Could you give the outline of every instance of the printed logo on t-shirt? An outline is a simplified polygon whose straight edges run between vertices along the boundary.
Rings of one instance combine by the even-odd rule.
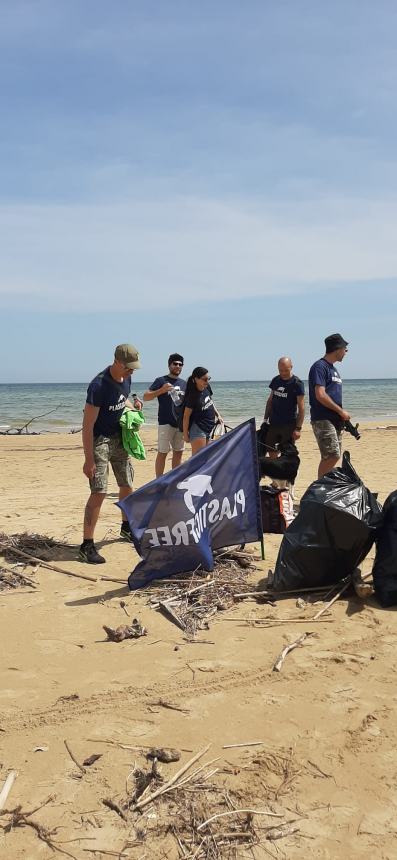
[[[210,396],[208,395],[207,395],[204,400],[203,407],[202,405],[202,410],[206,410],[207,409],[214,404]]]
[[[339,375],[335,373],[335,374],[332,375],[331,381],[340,384],[342,384],[342,380]]]
[[[109,412],[115,412],[124,409],[126,399],[124,395],[120,395],[118,403],[114,405],[109,405]]]
[[[275,396],[283,398],[287,398],[288,396],[288,392],[285,391],[285,387],[281,386],[277,386],[279,387],[273,391],[275,392],[273,392]]]

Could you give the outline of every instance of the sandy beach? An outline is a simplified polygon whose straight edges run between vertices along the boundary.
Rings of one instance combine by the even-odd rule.
[[[46,534],[69,544],[52,552],[54,563],[72,572],[99,577],[95,583],[43,569],[25,568],[38,587],[0,592],[2,646],[0,668],[0,787],[11,769],[19,772],[5,807],[32,810],[51,798],[31,819],[54,833],[55,852],[31,825],[0,832],[0,856],[12,860],[49,860],[62,851],[79,860],[120,857],[128,860],[189,857],[186,845],[181,847],[171,829],[162,828],[163,805],[150,806],[125,820],[102,803],[105,798],[123,804],[134,764],[147,767],[142,747],[169,747],[181,750],[181,762],[161,765],[165,781],[206,744],[212,744],[204,761],[218,758],[217,784],[239,799],[240,809],[269,810],[283,818],[254,816],[258,830],[288,819],[300,829],[276,842],[265,840],[249,852],[237,846],[233,855],[226,846],[217,856],[299,858],[373,858],[391,860],[396,856],[397,817],[396,778],[397,769],[396,664],[397,627],[395,611],[381,609],[371,597],[365,603],[349,593],[332,607],[330,621],[317,624],[293,622],[262,629],[246,622],[271,616],[282,618],[311,617],[323,604],[297,609],[296,597],[278,601],[276,607],[246,600],[215,616],[203,644],[184,641],[183,632],[149,605],[150,591],[130,594],[126,586],[99,579],[104,576],[125,580],[137,561],[135,550],[118,537],[117,489],[112,475],[97,532],[97,543],[108,562],[99,568],[82,564],[76,559],[87,492],[80,435],[0,436],[1,482],[0,531],[10,534],[25,532]],[[396,486],[394,470],[397,430],[366,426],[358,443],[349,436],[344,440],[359,475],[382,502]],[[310,428],[304,427],[300,448],[302,463],[296,487],[297,500],[317,474],[318,452]],[[135,641],[107,642],[102,625],[115,627],[128,621],[119,601],[148,628],[148,635]],[[155,430],[143,432],[148,461],[135,464],[137,488],[154,477]],[[266,558],[246,582],[253,587],[273,568],[281,537],[265,537]],[[272,672],[273,663],[285,644],[306,630],[315,633],[305,645],[289,654],[280,673]],[[65,739],[80,763],[93,753],[102,756],[82,775],[66,751]],[[273,761],[289,763],[286,773],[278,773]],[[363,573],[371,571],[374,550],[363,564]],[[182,710],[175,710],[157,704],[161,698]],[[259,745],[222,748],[257,741]],[[178,818],[177,800],[170,812]]]

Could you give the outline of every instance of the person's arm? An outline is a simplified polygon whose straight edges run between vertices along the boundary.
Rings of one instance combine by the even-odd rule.
[[[84,411],[82,431],[82,437],[85,459],[83,467],[83,471],[87,478],[92,479],[94,478],[96,468],[94,460],[94,445],[93,428],[99,412],[99,407],[86,403]]]
[[[190,418],[192,414],[193,410],[189,407],[185,407],[184,409],[183,416],[183,433],[184,441],[188,443],[190,441],[189,438],[189,426]]]
[[[322,405],[338,414],[343,421],[350,420],[350,414],[345,410],[333,401],[331,397],[327,394],[324,386],[320,385],[315,385],[315,394],[316,398]]]
[[[298,411],[296,421],[296,426],[292,436],[293,439],[296,440],[300,438],[302,428],[304,420],[305,410],[304,399],[304,395],[297,395],[297,401]]]
[[[265,406],[264,421],[267,421],[270,417],[272,406],[273,395],[273,391],[271,391]]]
[[[148,390],[144,392],[143,397],[143,401],[149,401],[153,400],[163,394],[165,394],[172,390],[173,387],[172,384],[167,382],[162,385],[162,386],[155,390],[148,389]]]

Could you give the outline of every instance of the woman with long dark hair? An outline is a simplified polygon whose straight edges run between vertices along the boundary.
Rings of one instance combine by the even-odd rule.
[[[194,369],[188,379],[183,405],[183,432],[185,442],[190,442],[193,455],[206,446],[216,425],[223,421],[212,400],[212,390],[209,384],[211,378],[206,368],[199,366]]]

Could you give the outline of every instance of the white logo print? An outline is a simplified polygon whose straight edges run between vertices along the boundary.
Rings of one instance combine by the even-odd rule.
[[[124,395],[120,395],[118,399],[118,402],[122,401],[123,399],[124,401]]]
[[[285,387],[279,386],[278,389],[278,391],[284,392],[285,391]]]
[[[193,496],[201,498],[206,494],[204,493],[212,494],[213,490],[211,484],[212,476],[201,474],[192,476],[177,484],[177,488],[181,490],[185,490],[184,497],[184,501],[188,509],[193,513],[195,513],[195,508],[193,502]]]

